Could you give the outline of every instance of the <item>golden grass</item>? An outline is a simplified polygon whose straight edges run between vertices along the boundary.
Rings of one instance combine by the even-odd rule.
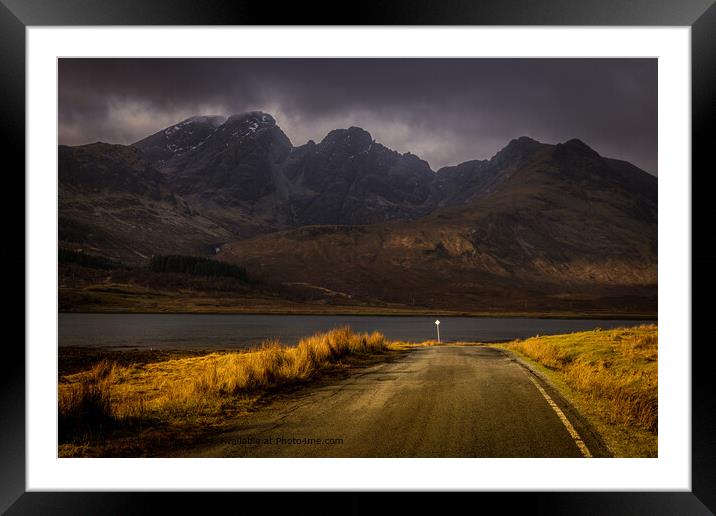
[[[59,432],[61,440],[68,435],[82,434],[88,437],[101,433],[103,428],[111,425],[115,421],[112,409],[110,390],[115,374],[115,365],[107,361],[100,361],[87,371],[78,382],[64,386],[60,389],[59,404]]]
[[[510,342],[498,346],[517,352],[545,368],[558,387],[566,386],[568,392],[574,394],[573,399],[579,410],[597,420],[597,426],[617,454],[655,456],[657,452],[658,414],[658,330],[656,325],[644,325],[639,327],[591,331],[564,335],[544,336]]]
[[[65,377],[59,388],[60,442],[66,442],[90,439],[108,428],[135,421],[157,421],[181,423],[208,422],[206,418],[219,418],[237,402],[247,401],[271,389],[308,380],[322,370],[339,362],[344,357],[383,353],[389,345],[379,332],[356,334],[348,327],[341,327],[303,339],[294,347],[283,346],[277,341],[266,342],[257,349],[245,352],[219,353],[141,365],[123,366],[104,361],[97,364],[89,370]]]

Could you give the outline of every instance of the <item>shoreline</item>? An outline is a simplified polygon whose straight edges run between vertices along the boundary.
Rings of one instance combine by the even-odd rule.
[[[608,320],[641,321],[658,321],[658,314],[652,313],[579,313],[573,312],[561,313],[517,312],[458,312],[446,310],[414,310],[402,312],[398,309],[385,311],[379,309],[374,311],[326,310],[312,310],[280,309],[269,311],[245,310],[237,309],[218,311],[170,311],[158,310],[152,311],[144,310],[140,311],[130,310],[60,310],[57,314],[106,315],[128,315],[132,314],[141,315],[223,315],[227,316],[238,315],[291,316],[346,316],[369,317],[444,317],[526,319]]]

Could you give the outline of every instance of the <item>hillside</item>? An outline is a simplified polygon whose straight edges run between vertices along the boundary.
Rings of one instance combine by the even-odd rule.
[[[524,139],[515,140],[487,163],[473,169],[473,181],[468,173],[452,198],[442,199],[443,207],[416,221],[395,221],[367,226],[318,226],[280,232],[223,246],[219,259],[243,264],[250,270],[274,281],[304,283],[358,298],[371,297],[406,304],[478,309],[482,307],[537,307],[546,304],[563,307],[619,303],[623,309],[636,305],[655,309],[657,274],[657,226],[656,179],[626,164],[602,158],[579,140],[553,146]],[[438,177],[449,174],[455,171],[440,171]]]
[[[98,143],[76,147],[60,146],[58,150],[59,172],[59,240],[61,246],[107,257],[127,263],[142,263],[154,254],[199,253],[210,253],[214,247],[232,237],[229,232],[201,215],[168,185],[162,175],[143,159],[140,151],[131,147]]]
[[[331,131],[323,140],[295,147],[270,115],[258,111],[227,117],[192,117],[129,146],[99,143],[77,147],[59,146],[60,203],[59,208],[60,245],[140,266],[156,253],[211,256],[244,266],[252,278],[328,300],[479,311],[486,308],[512,310],[589,309],[632,312],[656,310],[657,256],[657,179],[628,163],[603,157],[578,139],[551,146],[525,137],[515,139],[489,160],[474,160],[433,172],[427,163],[411,153],[400,154],[375,141],[367,131],[356,127]]]

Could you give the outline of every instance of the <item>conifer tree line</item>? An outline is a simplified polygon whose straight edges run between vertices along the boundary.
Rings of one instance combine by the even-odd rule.
[[[93,269],[111,269],[119,267],[120,264],[104,257],[64,248],[59,248],[58,253],[58,260],[60,264],[70,264],[70,263]]]
[[[248,281],[248,276],[246,271],[243,267],[202,257],[187,256],[181,255],[164,255],[151,257],[149,264],[149,269],[154,272],[160,272],[181,273],[200,276],[230,277],[244,281]]]
[[[151,258],[146,269],[152,272],[163,273],[178,273],[196,276],[233,278],[248,283],[249,278],[245,268],[240,266],[201,257],[181,255],[159,255]],[[61,265],[73,264],[92,269],[115,269],[124,267],[138,271],[142,269],[125,266],[110,259],[100,256],[69,249],[59,248],[58,253],[58,260]]]

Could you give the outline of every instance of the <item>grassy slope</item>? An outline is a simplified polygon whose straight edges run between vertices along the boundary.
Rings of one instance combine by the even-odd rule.
[[[296,347],[285,347],[276,342],[267,342],[258,349],[247,352],[213,353],[202,356],[128,365],[105,361],[95,363],[89,370],[64,376],[59,386],[60,456],[137,455],[153,452],[168,444],[180,445],[179,441],[192,439],[223,427],[234,417],[250,410],[266,395],[310,380],[324,372],[352,366],[389,352],[389,344],[381,333],[357,334],[346,327],[302,339]]]
[[[631,328],[623,328],[606,331],[599,330],[563,335],[537,337],[496,345],[516,353],[547,378],[596,428],[617,457],[657,457],[658,451],[658,331],[654,324]]]
[[[573,318],[646,319],[655,318],[655,313],[631,300],[606,299],[598,300],[558,296],[545,305],[546,299],[539,302],[508,302],[501,306],[495,306],[472,299],[465,303],[446,303],[417,296],[409,303],[379,298],[375,294],[354,296],[305,283],[265,283],[257,280],[243,281],[236,278],[150,271],[146,268],[130,268],[118,266],[108,269],[91,268],[74,262],[59,264],[59,312],[100,313],[127,313],[326,314],[361,315],[438,315],[493,316]],[[68,255],[74,260],[89,259],[91,255],[83,256],[76,253]],[[374,278],[367,284],[375,284]]]
[[[393,304],[344,304],[323,300],[299,302],[274,297],[248,294],[243,296],[212,294],[192,291],[177,291],[149,288],[132,284],[111,283],[77,288],[60,288],[59,294],[60,312],[98,313],[168,313],[245,314],[386,315],[484,316],[503,317],[583,318],[588,319],[654,319],[656,314],[636,312],[629,313],[604,310],[574,311],[551,310],[547,312],[513,310],[480,311],[439,309],[426,307],[415,307]]]

